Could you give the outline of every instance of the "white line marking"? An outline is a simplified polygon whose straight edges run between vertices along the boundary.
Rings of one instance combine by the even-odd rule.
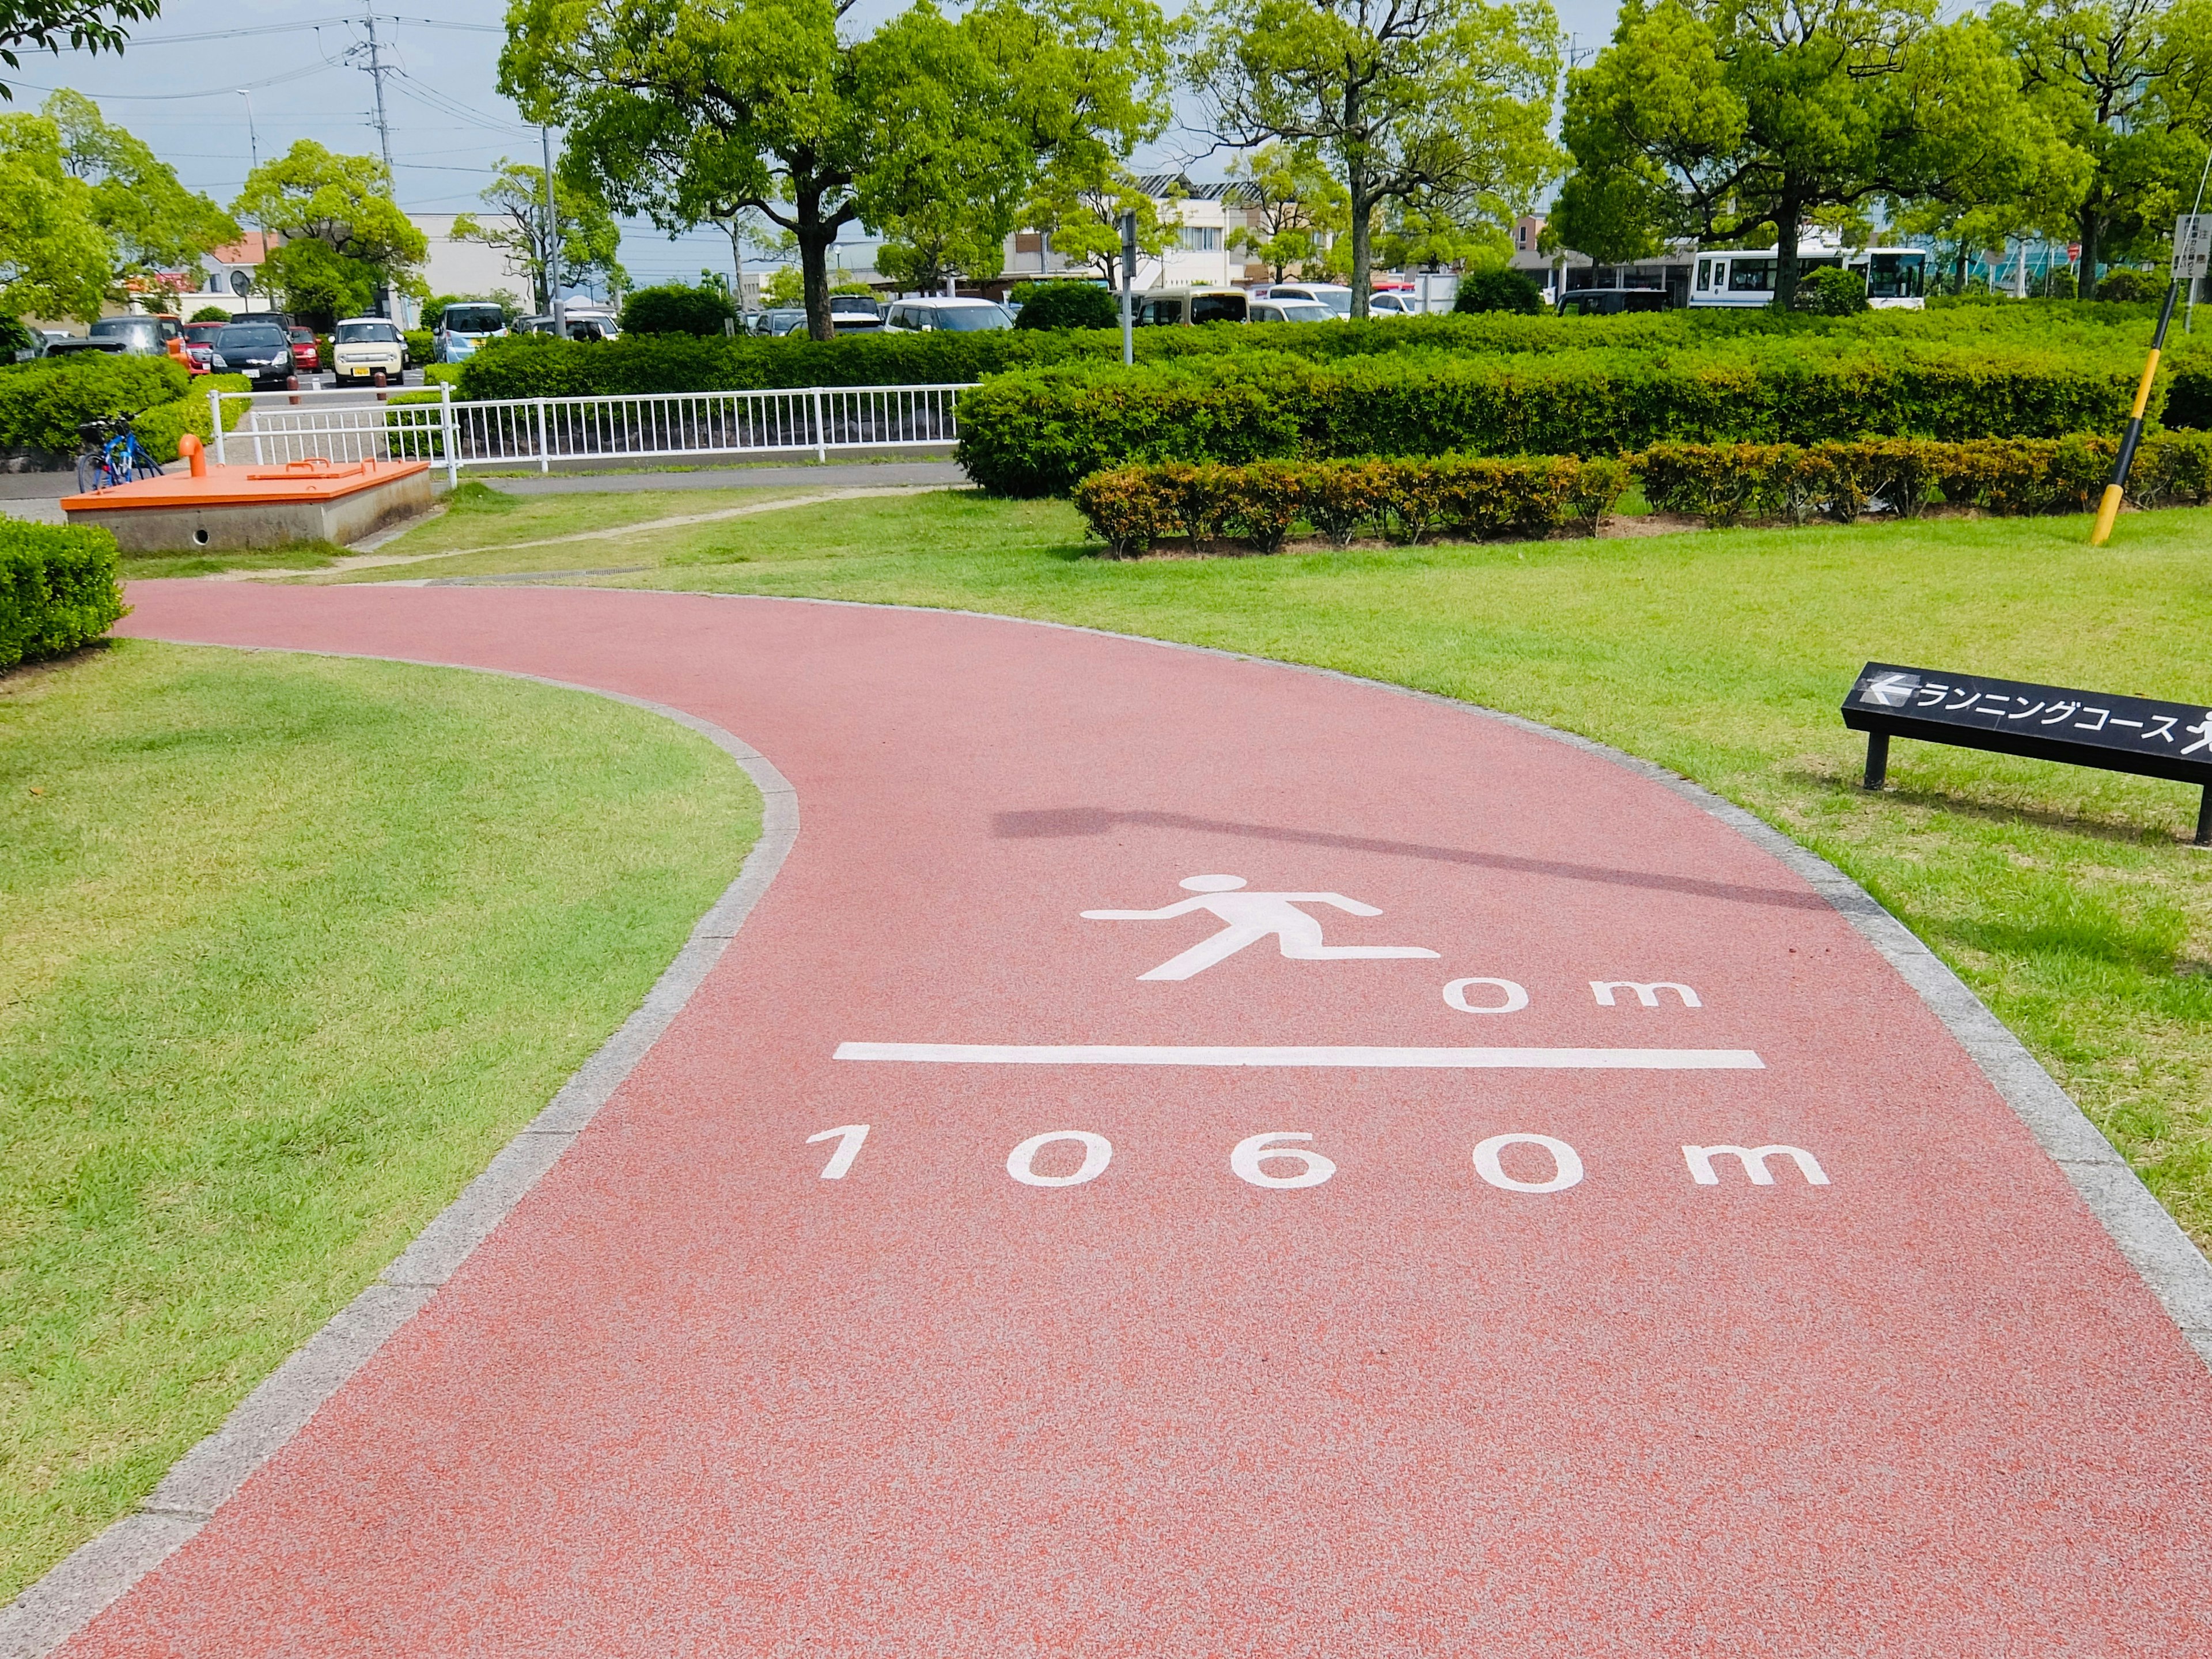
[[[1764,1069],[1762,1059],[1751,1050],[1632,1048],[1487,1048],[1035,1045],[848,1042],[839,1044],[834,1057],[847,1060],[984,1064],[1430,1068],[1434,1069],[1640,1069],[1660,1070]]]

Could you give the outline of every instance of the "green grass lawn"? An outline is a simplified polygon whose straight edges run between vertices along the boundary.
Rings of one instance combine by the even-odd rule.
[[[739,770],[704,739],[644,711],[573,692],[467,672],[127,642],[0,678],[0,1596],[17,1589],[138,1501],[171,1463],[376,1273],[631,1012],[739,866],[758,829],[758,799]]]
[[[1852,873],[1954,966],[2055,1073],[2201,1243],[2212,1243],[2212,854],[2190,849],[2197,792],[2176,784],[1920,744],[1896,745],[1888,792],[1871,797],[1855,787],[1864,742],[1842,728],[1836,708],[1861,662],[1873,658],[2176,698],[2212,698],[2212,511],[2129,515],[2106,550],[2087,549],[2084,520],[1993,520],[1202,560],[1166,557],[1116,563],[1088,554],[1071,508],[951,494],[839,503],[672,534],[650,550],[663,568],[608,584],[827,597],[976,609],[1218,646],[1391,680],[1532,716],[1656,760],[1745,805]]]

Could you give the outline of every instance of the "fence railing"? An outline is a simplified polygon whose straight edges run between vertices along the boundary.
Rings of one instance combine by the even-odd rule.
[[[450,386],[382,396],[349,388],[286,393],[209,392],[218,464],[235,459],[264,465],[315,457],[337,461],[421,459],[441,465],[453,483],[462,467],[536,465],[542,472],[562,462],[812,453],[823,461],[833,452],[947,445],[957,439],[957,402],[969,384],[944,384],[471,401],[454,398]],[[235,429],[225,432],[226,400],[249,404]]]

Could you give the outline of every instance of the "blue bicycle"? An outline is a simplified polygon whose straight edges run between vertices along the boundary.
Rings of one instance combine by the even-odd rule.
[[[133,427],[139,412],[98,418],[79,424],[78,430],[84,447],[76,459],[77,483],[82,494],[161,475],[164,468],[143,445]]]

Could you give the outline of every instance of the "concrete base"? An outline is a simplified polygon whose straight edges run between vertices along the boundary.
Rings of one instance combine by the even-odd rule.
[[[168,507],[66,507],[67,522],[75,525],[94,525],[112,531],[122,552],[138,553],[270,548],[316,540],[346,545],[396,521],[426,512],[433,503],[432,475],[427,470],[412,471],[329,500],[227,502]]]

